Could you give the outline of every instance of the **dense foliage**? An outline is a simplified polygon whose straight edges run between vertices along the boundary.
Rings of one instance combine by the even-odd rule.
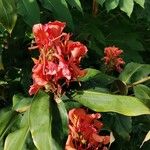
[[[31,150],[35,149],[42,150],[59,150],[64,149],[69,150],[72,148],[79,150],[85,149],[90,150],[102,149],[119,150],[150,150],[150,61],[150,0],[0,0],[0,149],[9,150]]]

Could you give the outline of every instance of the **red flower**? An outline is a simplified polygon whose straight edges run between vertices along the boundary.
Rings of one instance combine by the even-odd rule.
[[[41,48],[50,48],[52,45],[53,41],[55,41],[60,40],[58,39],[62,36],[62,32],[65,26],[65,23],[59,22],[60,21],[56,21],[52,22],[48,22],[50,23],[44,25],[40,24],[37,24],[33,26],[33,32],[35,39],[35,41],[38,47]]]
[[[99,133],[101,129],[103,126],[102,122],[101,122],[96,119],[98,119],[102,116],[98,113],[94,114],[87,114],[85,110],[80,108],[76,109],[73,109],[69,111],[69,127],[70,131],[66,144],[66,150],[90,150],[107,149],[105,145],[106,145],[109,143],[110,137],[108,136],[100,136]]]
[[[85,71],[80,69],[80,64],[81,58],[85,56],[87,52],[87,50],[86,46],[85,46],[79,42],[74,42],[70,40],[70,34],[64,33],[63,30],[66,24],[58,21],[54,21],[56,22],[48,22],[50,23],[44,25],[38,24],[33,26],[33,32],[35,37],[35,41],[39,49],[40,55],[38,60],[34,59],[34,63],[35,65],[32,70],[33,85],[31,87],[29,91],[29,94],[34,94],[41,88],[42,88],[47,91],[51,91],[52,92],[57,96],[61,95],[63,93],[62,88],[65,84],[69,85],[70,82],[78,80],[77,79],[77,78],[85,75]]]
[[[104,51],[105,56],[104,58],[105,64],[107,67],[109,71],[115,70],[119,72],[123,71],[122,70],[122,68],[121,68],[124,63],[125,65],[125,63],[121,57],[120,59],[120,55],[124,52],[118,48],[114,46],[112,47],[106,47]]]

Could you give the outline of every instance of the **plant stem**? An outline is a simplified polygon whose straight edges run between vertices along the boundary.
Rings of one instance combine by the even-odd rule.
[[[128,84],[128,88],[129,88],[142,83],[147,81],[150,80],[150,76],[147,77],[133,83],[129,85]]]
[[[92,13],[94,17],[96,17],[98,12],[98,2],[97,4],[96,0],[93,0]]]

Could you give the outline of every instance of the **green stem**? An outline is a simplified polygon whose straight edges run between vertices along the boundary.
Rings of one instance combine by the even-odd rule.
[[[129,85],[128,84],[128,88],[132,87],[145,82],[150,80],[150,76],[147,77],[133,83]]]

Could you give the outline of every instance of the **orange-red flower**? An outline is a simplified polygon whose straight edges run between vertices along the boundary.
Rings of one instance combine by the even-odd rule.
[[[66,150],[101,150],[99,149],[103,150],[108,148],[104,145],[106,145],[109,143],[110,137],[108,136],[100,136],[99,133],[103,126],[103,123],[98,120],[101,116],[100,113],[92,114],[87,114],[87,113],[84,109],[78,108],[77,109],[73,109],[69,111],[69,128],[70,132],[66,143]]]
[[[80,64],[81,58],[85,56],[87,52],[87,48],[82,43],[78,42],[74,42],[70,40],[70,34],[64,33],[63,30],[66,24],[58,21],[54,21],[44,25],[40,24],[34,25],[33,28],[33,32],[35,39],[35,43],[36,43],[40,53],[38,60],[34,59],[34,64],[35,64],[32,70],[32,74],[33,84],[30,88],[29,93],[30,95],[34,94],[41,88],[45,89],[44,90],[53,92],[54,94],[58,96],[62,94],[63,93],[62,88],[65,84],[68,85],[72,81],[76,81],[78,77],[84,76],[85,75],[85,71],[80,69]]]
[[[108,71],[117,70],[115,71],[121,72],[122,70],[122,65],[125,64],[125,63],[121,57],[120,59],[120,55],[124,52],[118,48],[114,46],[110,47],[106,47],[104,51],[105,56],[104,58],[105,64],[107,67]]]
[[[51,47],[53,43],[60,39],[63,34],[62,32],[65,27],[65,23],[57,21],[53,21],[55,22],[50,22],[44,25],[40,24],[37,24],[33,26],[33,32],[35,39],[36,45],[37,43],[38,48],[46,48],[46,49]]]

